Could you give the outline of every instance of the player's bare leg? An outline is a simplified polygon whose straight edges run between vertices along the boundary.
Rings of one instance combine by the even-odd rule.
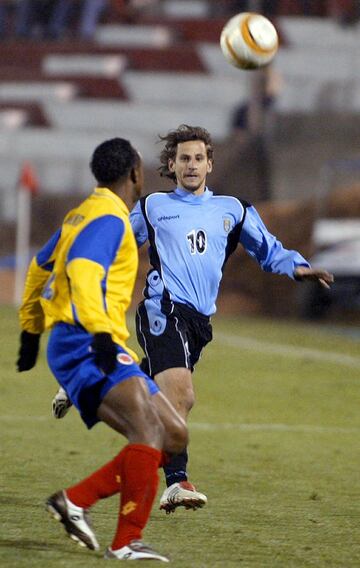
[[[184,420],[186,421],[189,413],[194,404],[195,398],[191,370],[180,367],[178,368],[171,368],[161,372],[155,376],[155,380],[161,391]]]
[[[207,501],[207,497],[203,494],[197,491],[194,485],[188,481],[186,472],[187,458],[187,454],[186,449],[179,454],[171,458],[169,462],[164,468],[167,481],[167,486],[160,499],[160,509],[165,510],[166,513],[174,512],[177,507],[182,506],[188,509],[197,509],[203,507]],[[155,379],[163,394],[177,411],[182,418],[186,421],[189,413],[194,403],[194,393],[191,370],[184,368],[170,368],[156,375]]]
[[[54,508],[58,518],[64,525],[69,535],[84,546],[94,549],[98,547],[97,541],[91,540],[91,527],[83,522],[87,511],[98,499],[107,497],[121,491],[121,499],[118,526],[111,546],[107,552],[107,558],[128,559],[152,559],[167,562],[167,558],[152,550],[141,542],[142,530],[145,526],[149,517],[158,486],[158,468],[160,464],[164,439],[164,426],[143,380],[136,376],[113,387],[105,396],[97,412],[98,418],[119,433],[125,435],[129,443],[113,460],[76,485],[67,489],[63,494],[67,508],[60,511],[53,506],[58,493],[48,499],[47,509],[52,513]],[[182,420],[178,419],[172,427],[174,443],[172,449],[176,451],[187,443],[187,432]],[[71,518],[71,508],[77,508],[76,518]],[[78,517],[82,523],[81,527],[76,526]]]

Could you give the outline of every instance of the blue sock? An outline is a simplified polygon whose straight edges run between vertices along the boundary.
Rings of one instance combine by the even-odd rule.
[[[180,453],[172,456],[170,460],[163,469],[165,474],[167,488],[172,484],[187,480],[187,474],[186,470],[187,466],[188,458],[187,448]]]

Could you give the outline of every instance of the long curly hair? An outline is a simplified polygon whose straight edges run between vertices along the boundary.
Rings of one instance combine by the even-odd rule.
[[[177,147],[179,143],[198,140],[203,141],[206,147],[207,158],[213,161],[213,155],[214,153],[212,140],[208,131],[204,128],[197,126],[191,126],[183,124],[176,129],[168,132],[168,134],[164,136],[159,135],[159,141],[166,141],[165,146],[161,152],[160,157],[160,161],[161,165],[158,169],[161,177],[167,177],[176,182],[176,178],[175,173],[169,171],[168,164],[169,159],[175,160],[177,151]]]

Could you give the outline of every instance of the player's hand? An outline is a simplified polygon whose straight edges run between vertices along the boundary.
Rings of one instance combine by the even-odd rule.
[[[36,334],[30,333],[26,331],[22,331],[20,338],[20,344],[19,353],[16,365],[17,367],[17,371],[20,372],[26,371],[31,369],[35,366],[39,350],[40,334]]]
[[[109,374],[114,371],[117,363],[117,353],[118,353],[116,344],[112,340],[111,334],[103,332],[95,334],[91,345],[95,358],[95,363],[105,374]]]
[[[303,266],[300,266],[295,269],[294,273],[294,277],[296,280],[303,281],[309,280],[312,281],[317,281],[322,286],[329,289],[332,282],[334,282],[334,275],[324,270],[320,269],[311,268]]]

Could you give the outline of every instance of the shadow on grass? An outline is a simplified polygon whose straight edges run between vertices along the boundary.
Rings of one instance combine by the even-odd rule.
[[[77,554],[78,550],[66,550],[65,546],[61,546],[47,542],[43,542],[38,540],[22,539],[13,539],[0,538],[0,548],[19,548],[22,550],[57,550],[62,553],[65,552],[68,554]]]
[[[57,551],[62,554],[77,555],[80,551],[75,549],[71,550],[67,549],[65,545],[64,546],[42,541],[38,541],[29,539],[0,539],[0,548],[8,548],[24,550],[47,551]]]

